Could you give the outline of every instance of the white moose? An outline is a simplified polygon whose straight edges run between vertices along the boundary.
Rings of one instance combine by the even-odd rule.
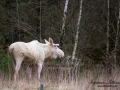
[[[37,40],[33,40],[33,41],[27,43],[23,42],[16,42],[10,45],[9,48],[9,53],[13,60],[14,70],[15,68],[14,77],[14,81],[16,81],[17,75],[22,63],[23,62],[27,63],[28,66],[29,76],[28,76],[30,80],[31,77],[31,69],[30,65],[35,64],[33,65],[37,65],[38,69],[37,70],[37,75],[38,79],[40,79],[40,75],[42,68],[43,63],[45,58],[46,58],[50,57],[56,59],[54,58],[60,57],[58,58],[64,57],[64,53],[59,47],[58,49],[59,44],[54,44],[52,39],[50,38],[49,37],[49,41],[45,40],[45,44],[43,43],[38,42]]]

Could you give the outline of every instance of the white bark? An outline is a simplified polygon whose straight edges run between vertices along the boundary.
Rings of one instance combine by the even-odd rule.
[[[75,56],[78,43],[79,31],[80,23],[82,11],[82,6],[83,0],[81,0],[80,3],[80,9],[78,18],[77,25],[77,29],[75,38],[75,42],[73,51],[72,56],[72,62],[75,58]]]
[[[68,5],[69,0],[66,0],[64,9],[63,16],[63,21],[62,28],[62,32],[64,29],[66,20],[66,16]]]
[[[64,9],[62,21],[62,26],[61,30],[60,43],[61,48],[63,48],[63,42],[65,34],[65,26],[66,20],[66,16],[68,5],[69,0],[66,0]]]

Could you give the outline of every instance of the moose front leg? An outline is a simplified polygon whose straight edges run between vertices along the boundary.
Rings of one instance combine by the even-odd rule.
[[[40,80],[40,76],[42,68],[42,63],[38,64],[37,76],[38,80]]]

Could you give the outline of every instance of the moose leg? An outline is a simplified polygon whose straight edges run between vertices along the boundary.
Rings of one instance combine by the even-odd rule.
[[[40,63],[39,65],[38,63],[38,67],[37,74],[38,80],[40,80],[40,75],[42,68],[42,63]]]
[[[27,74],[29,81],[31,78],[32,70],[31,66],[27,66]]]
[[[22,60],[18,59],[17,58],[16,62],[14,75],[14,82],[16,82],[16,77],[17,79],[18,72],[21,66]]]
[[[15,69],[16,64],[15,60],[12,56],[12,62]]]

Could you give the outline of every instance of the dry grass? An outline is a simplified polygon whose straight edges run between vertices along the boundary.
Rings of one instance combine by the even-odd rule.
[[[54,71],[52,71],[48,73],[43,70],[46,73],[42,73],[41,80],[42,81],[38,81],[34,75],[31,80],[30,79],[29,83],[26,77],[23,73],[21,74],[20,72],[21,76],[20,75],[19,79],[15,84],[10,78],[6,77],[0,76],[0,90],[39,90],[40,84],[43,84],[45,89],[46,90],[120,90],[120,74],[119,70],[113,70],[111,75],[109,75],[101,74],[96,77],[96,75],[92,72],[94,71],[84,71],[84,74],[80,75],[80,77],[74,77],[74,78],[72,77],[68,79],[66,78],[68,77],[63,70],[59,75],[59,77],[55,76]],[[101,85],[101,86],[106,85],[112,85],[112,87],[109,87],[111,86],[104,87],[106,86],[102,87],[98,87]],[[106,84],[104,83],[109,83],[110,80],[112,80],[112,83],[110,84]],[[90,83],[92,82],[97,82],[94,84]],[[103,82],[104,84],[100,84],[98,83]],[[113,87],[114,86],[116,85],[116,87]],[[116,83],[117,81],[117,85]]]

